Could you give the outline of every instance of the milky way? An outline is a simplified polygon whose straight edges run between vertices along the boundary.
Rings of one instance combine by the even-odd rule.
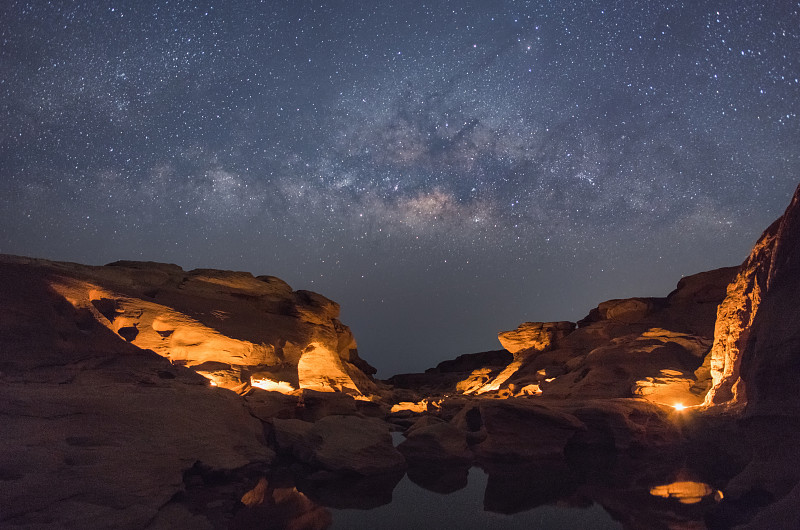
[[[363,356],[380,369],[380,375],[422,369],[457,354],[497,348],[496,333],[526,320],[578,320],[600,301],[614,297],[666,294],[683,275],[741,262],[759,233],[783,211],[800,175],[800,2],[701,1],[683,2],[624,1],[552,2],[86,2],[11,2],[0,18],[0,184],[0,252],[98,264],[123,258],[174,262],[186,267],[226,268],[280,276],[294,287],[316,290],[343,304],[342,319],[354,329]]]

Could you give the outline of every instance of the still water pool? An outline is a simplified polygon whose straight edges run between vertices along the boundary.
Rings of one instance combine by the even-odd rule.
[[[488,475],[480,468],[471,468],[469,473],[467,486],[455,492],[444,494],[429,491],[415,484],[406,475],[398,484],[392,493],[391,503],[368,510],[354,509],[332,509],[332,529],[377,528],[390,529],[456,528],[515,529],[566,529],[573,528],[602,530],[623,528],[600,506],[594,503],[587,507],[548,505],[509,515],[484,511],[484,493],[487,489]]]

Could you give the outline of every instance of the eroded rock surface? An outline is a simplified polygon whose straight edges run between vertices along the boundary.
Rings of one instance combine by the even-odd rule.
[[[27,528],[182,528],[226,527],[171,500],[187,488],[187,471],[200,466],[208,477],[226,476],[254,466],[267,467],[276,457],[265,436],[262,420],[276,416],[317,418],[335,413],[361,414],[352,396],[311,390],[341,389],[355,395],[373,388],[368,365],[358,358],[351,332],[337,320],[337,304],[312,293],[294,292],[278,279],[221,271],[184,271],[173,265],[125,262],[103,268],[4,256],[0,260],[0,416],[0,526]],[[251,375],[265,371],[300,388],[291,396],[251,389],[247,400],[220,386],[246,391]]]
[[[355,394],[372,393],[377,389],[369,376],[375,371],[358,356],[355,339],[349,329],[338,320],[339,305],[318,294],[307,291],[294,291],[284,282],[272,276],[253,277],[250,273],[202,269],[186,272],[176,265],[139,262],[121,262],[99,267],[4,256],[0,260],[0,276],[22,275],[38,283],[38,289],[46,291],[50,307],[69,306],[74,317],[71,322],[64,318],[57,319],[63,333],[74,334],[99,324],[113,332],[118,341],[153,351],[175,363],[191,367],[219,386],[244,392],[251,384],[267,389],[288,392],[301,388],[325,391],[342,391]],[[18,333],[53,335],[55,322],[44,319],[37,323],[15,314],[24,292],[11,292],[16,305],[1,310],[9,311],[4,328],[10,337]],[[107,349],[108,335],[103,343],[85,344],[96,340],[95,334],[84,333],[81,349]],[[57,347],[76,348],[69,339],[52,338]],[[33,329],[21,330],[15,327],[17,318],[23,318],[22,325]],[[43,310],[37,304],[33,312]]]

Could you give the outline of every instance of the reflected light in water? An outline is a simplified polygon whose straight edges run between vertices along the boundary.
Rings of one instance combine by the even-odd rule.
[[[688,481],[679,481],[668,484],[652,487],[649,494],[659,497],[675,499],[684,504],[694,504],[698,503],[704,498],[716,492],[708,484],[700,482]],[[714,496],[721,498],[721,494]]]

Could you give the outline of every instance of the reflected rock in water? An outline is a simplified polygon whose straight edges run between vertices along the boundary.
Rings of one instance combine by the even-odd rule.
[[[237,511],[228,527],[232,530],[242,530],[254,528],[273,529],[312,530],[323,530],[331,525],[332,519],[330,511],[312,501],[305,495],[293,487],[285,487],[271,488],[266,478],[262,477],[254,488],[245,493],[241,499],[241,503],[246,507]]]
[[[513,514],[547,504],[553,504],[560,500],[573,494],[579,486],[579,482],[573,470],[562,460],[544,460],[536,462],[529,462],[517,464],[498,464],[483,466],[489,475],[484,498],[484,510],[504,514]]]
[[[466,487],[468,483],[469,466],[450,466],[421,465],[410,467],[407,471],[408,478],[415,484],[426,490],[441,494],[449,494],[460,490]]]
[[[317,473],[298,481],[298,488],[317,503],[327,507],[338,509],[356,509],[369,510],[392,502],[392,492],[404,475],[405,471],[397,471],[389,473],[368,476],[352,475],[339,475],[324,473]]]

